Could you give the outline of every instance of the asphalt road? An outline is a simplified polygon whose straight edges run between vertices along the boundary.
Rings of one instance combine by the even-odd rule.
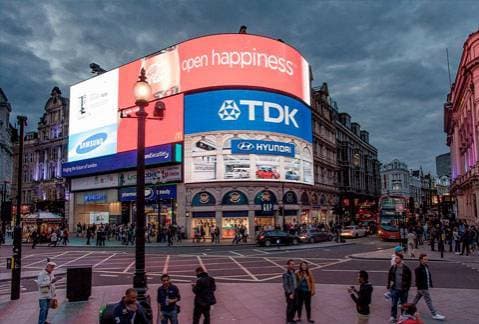
[[[149,283],[160,283],[160,274],[168,272],[176,282],[191,282],[195,278],[194,269],[199,266],[203,267],[220,282],[279,283],[287,260],[294,259],[298,264],[301,260],[308,262],[318,283],[327,284],[354,284],[358,271],[363,269],[368,271],[373,285],[385,285],[389,266],[389,260],[361,260],[350,258],[352,254],[387,248],[391,248],[394,244],[379,241],[375,238],[352,240],[350,245],[316,248],[290,251],[285,249],[265,248],[248,245],[236,246],[148,248],[146,254],[146,267]],[[58,271],[62,272],[70,266],[93,266],[93,286],[123,285],[132,282],[134,270],[134,249],[119,248],[47,247],[40,247],[34,250],[25,246],[23,250],[22,269],[33,275],[44,268],[47,256],[58,264]],[[439,288],[452,288],[479,289],[479,272],[461,263],[435,261],[429,263],[435,286]],[[11,253],[11,247],[0,248],[0,273],[6,273],[5,260]],[[22,291],[35,291],[37,287],[32,278],[24,278],[22,282]],[[0,295],[9,293],[10,280],[0,282]],[[65,288],[66,280],[64,273],[61,280],[57,284],[57,289]],[[405,262],[413,269],[417,262]]]

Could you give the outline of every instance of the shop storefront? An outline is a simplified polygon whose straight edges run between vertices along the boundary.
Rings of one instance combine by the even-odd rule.
[[[192,237],[200,235],[203,233],[205,238],[211,239],[211,232],[217,225],[215,217],[215,212],[193,212],[192,217],[192,234],[191,232]]]
[[[248,210],[240,210],[238,211],[224,211],[222,214],[222,237],[226,239],[231,239],[235,237],[236,231],[245,226],[247,232],[249,227]]]
[[[105,190],[99,190],[75,193],[74,203],[75,201],[74,212],[74,224],[80,223],[83,224],[107,224],[120,223],[121,219],[121,205],[118,199],[118,191],[115,189],[109,189]]]

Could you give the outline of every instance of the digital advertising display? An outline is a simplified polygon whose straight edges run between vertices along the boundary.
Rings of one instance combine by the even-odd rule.
[[[153,117],[155,101],[161,99],[165,107],[161,120],[146,120],[145,143],[147,151],[165,154],[164,145],[186,141],[185,136],[235,131],[251,142],[234,144],[228,156],[215,156],[202,167],[209,168],[218,159],[230,165],[227,170],[215,174],[224,178],[246,179],[246,164],[250,165],[250,178],[267,180],[278,179],[308,183],[312,182],[308,153],[312,142],[310,100],[310,75],[309,64],[297,50],[284,42],[261,36],[246,34],[218,34],[191,39],[144,57],[72,86],[70,92],[68,160],[62,167],[63,175],[73,177],[134,167],[138,120],[134,118],[120,118],[120,109],[134,117],[135,107],[133,88],[138,79],[141,69],[145,69],[147,80],[152,88],[151,102],[146,109],[149,117]],[[147,159],[149,164],[174,162],[163,157]],[[194,175],[189,181],[199,181],[202,177],[210,179],[208,172]],[[281,140],[270,140],[268,134],[282,134]],[[246,89],[250,90],[223,90],[226,88]]]
[[[192,94],[185,96],[185,182],[224,181],[287,181],[314,184],[313,171],[311,113],[310,109],[300,101],[280,94],[253,90],[218,90]]]

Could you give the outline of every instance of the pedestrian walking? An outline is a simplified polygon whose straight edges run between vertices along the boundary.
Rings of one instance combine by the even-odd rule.
[[[295,323],[294,318],[296,311],[297,298],[295,293],[298,286],[295,271],[295,266],[294,261],[290,259],[287,262],[287,270],[282,276],[282,280],[287,306],[286,311],[286,315],[287,323],[290,324]]]
[[[194,301],[193,324],[199,324],[201,316],[204,315],[203,324],[210,324],[210,311],[212,305],[216,304],[216,299],[214,293],[216,289],[216,286],[214,278],[210,277],[206,271],[201,267],[196,268],[196,273],[197,279],[195,283],[192,283],[192,289],[195,296]]]
[[[220,231],[218,226],[215,226],[215,242],[216,244],[220,244]]]
[[[87,240],[86,245],[90,245],[90,241],[93,235],[92,231],[89,227],[86,231],[86,236]]]
[[[407,243],[409,255],[411,257],[415,257],[414,252],[414,251],[416,244],[416,240],[417,238],[415,233],[414,233],[411,228],[408,232],[407,237]]]
[[[69,242],[69,233],[67,229],[64,229],[63,232],[63,237],[62,235],[63,241],[62,243],[65,247]]]
[[[388,275],[388,280],[387,287],[390,291],[391,300],[392,304],[391,309],[390,323],[397,323],[398,307],[398,302],[402,305],[407,303],[409,289],[410,289],[412,277],[411,271],[403,262],[404,256],[400,252],[395,258],[395,263],[390,269]]]
[[[297,289],[296,287],[297,303],[297,311],[298,321],[301,321],[302,309],[304,304],[306,310],[307,318],[308,323],[314,323],[311,317],[311,300],[315,293],[315,287],[314,278],[310,270],[307,262],[300,262],[299,269],[296,275]]]
[[[464,255],[464,252],[466,252],[466,256],[468,256],[470,252],[470,243],[471,233],[469,229],[469,227],[466,227],[465,231],[462,236],[461,241],[462,239],[462,251],[460,255]]]
[[[137,301],[137,292],[135,288],[130,288],[126,290],[125,294],[120,301],[116,305],[113,311],[113,318],[116,324],[149,324],[151,323],[148,319],[143,308]]]
[[[161,279],[162,285],[158,289],[157,293],[158,313],[158,317],[157,324],[168,324],[169,321],[172,324],[178,324],[178,319],[179,307],[176,303],[181,300],[180,293],[178,287],[172,283],[168,274],[162,274]]]
[[[49,261],[46,266],[46,268],[39,273],[36,282],[38,286],[39,290],[39,309],[40,307],[38,324],[50,324],[47,321],[49,308],[55,305],[51,305],[56,295],[55,288],[55,283],[57,280],[53,273],[56,263]]]
[[[39,236],[38,232],[36,231],[38,230],[34,230],[31,235],[32,241],[32,249],[36,249],[35,248],[38,242]]]
[[[432,315],[433,319],[440,320],[444,320],[446,317],[438,313],[433,306],[429,291],[429,288],[433,288],[431,273],[427,264],[428,262],[428,258],[426,254],[421,254],[419,257],[419,266],[415,270],[415,277],[416,281],[417,293],[412,304],[416,305],[423,296]]]
[[[373,288],[368,279],[368,273],[362,269],[358,274],[358,282],[360,286],[358,291],[353,285],[348,290],[349,293],[356,305],[357,313],[357,324],[365,324],[369,323],[369,318],[370,310],[369,305],[371,304]]]
[[[400,317],[399,324],[424,324],[424,323],[420,318],[419,314],[415,305],[413,304],[406,304],[404,305],[403,306],[403,313]]]
[[[57,235],[58,234],[54,231],[53,231],[50,236],[50,243],[47,245],[50,246],[56,247],[58,238]]]

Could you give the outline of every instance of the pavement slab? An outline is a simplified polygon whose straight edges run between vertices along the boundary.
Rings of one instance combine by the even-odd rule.
[[[285,322],[285,303],[281,284],[275,283],[271,284],[267,283],[256,284],[250,283],[218,283],[217,296],[218,303],[212,309],[212,323],[226,324],[235,323],[249,323],[276,324]],[[58,290],[58,296],[61,306],[55,310],[50,310],[49,320],[53,323],[64,324],[64,323],[75,324],[98,323],[98,308],[103,304],[119,300],[123,293],[129,286],[94,287],[89,301],[71,303],[65,300],[65,289]],[[313,319],[318,323],[355,323],[356,319],[354,304],[346,291],[348,285],[326,285],[318,284],[312,305]],[[452,323],[456,324],[477,323],[479,316],[479,295],[478,290],[466,289],[453,289],[435,288],[430,291],[435,306],[447,319],[441,323]],[[38,314],[37,293],[24,293],[18,301],[0,300],[0,323],[36,323]],[[384,300],[383,295],[386,289],[382,286],[374,286],[372,309],[370,324],[385,324],[389,316],[389,303]],[[182,297],[181,305],[182,310],[179,316],[180,323],[192,323],[193,295],[190,284],[178,283]],[[438,323],[431,318],[424,301],[418,304],[419,311],[426,324]],[[151,284],[149,292],[154,301],[158,285]],[[414,288],[410,293],[410,300],[414,295]],[[156,318],[156,305],[153,309]]]

